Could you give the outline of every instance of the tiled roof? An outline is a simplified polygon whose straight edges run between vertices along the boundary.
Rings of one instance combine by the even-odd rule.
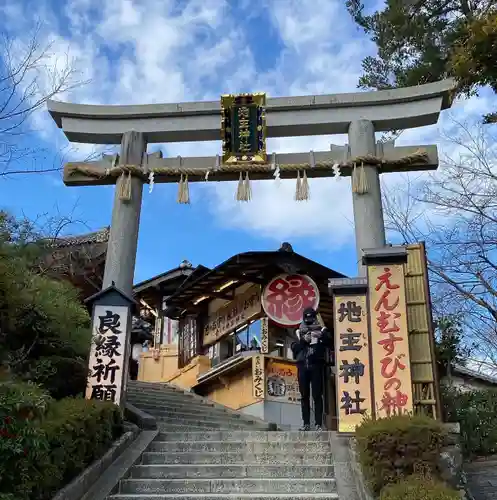
[[[104,243],[108,242],[110,231],[110,226],[97,231],[76,236],[71,236],[58,238],[51,241],[49,246],[57,248],[61,248],[70,246],[74,246],[88,244],[93,244]]]
[[[484,373],[480,371],[477,371],[467,367],[459,365],[453,366],[453,371],[460,375],[480,380],[489,383],[497,385],[497,376],[493,375],[489,373]]]

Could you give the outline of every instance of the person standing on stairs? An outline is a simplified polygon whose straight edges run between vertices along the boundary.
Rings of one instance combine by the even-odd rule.
[[[129,375],[131,380],[137,380],[139,372],[139,365],[140,355],[143,350],[142,344],[135,342],[132,346],[130,358],[129,369]]]
[[[291,347],[294,358],[297,362],[299,388],[301,396],[301,405],[303,424],[302,431],[310,431],[310,402],[311,390],[314,403],[315,423],[315,430],[322,430],[324,379],[326,360],[326,349],[333,350],[333,340],[329,331],[326,327],[321,327],[317,319],[317,312],[312,308],[306,308],[303,313],[303,320],[297,332],[300,341],[293,343]]]

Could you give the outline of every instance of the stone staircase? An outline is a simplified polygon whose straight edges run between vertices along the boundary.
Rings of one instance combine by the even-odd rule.
[[[268,424],[214,404],[199,396],[164,385],[134,382],[128,386],[128,401],[140,409],[156,417],[159,431],[155,438],[119,485],[118,490],[107,499],[112,500],[240,500],[244,499],[261,500],[301,500],[338,499],[330,442],[331,432],[309,432],[271,431]]]

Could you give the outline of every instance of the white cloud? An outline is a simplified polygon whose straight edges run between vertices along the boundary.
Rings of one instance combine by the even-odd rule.
[[[357,28],[349,18],[343,2],[334,0],[261,0],[256,8],[258,16],[264,16],[270,21],[271,33],[279,38],[282,49],[273,67],[259,72],[255,53],[258,33],[248,28],[245,21],[254,17],[254,3],[248,2],[237,11],[229,0],[186,0],[180,3],[172,0],[70,0],[64,5],[65,21],[58,19],[41,3],[37,14],[43,13],[46,39],[55,39],[53,61],[69,53],[83,79],[91,79],[92,83],[64,97],[75,102],[117,104],[184,101],[217,98],[221,93],[263,89],[269,96],[348,92],[356,90],[363,57],[374,52],[374,46]],[[192,188],[207,197],[209,209],[222,224],[273,238],[310,237],[318,244],[346,244],[353,235],[350,179],[335,180],[311,180],[311,201],[297,204],[293,199],[295,183],[283,180],[278,188],[272,181],[253,183],[254,200],[247,204],[234,203],[235,184],[221,184]],[[269,150],[278,152],[328,150],[330,142],[339,144],[345,142],[345,137],[294,138],[270,141]],[[220,143],[169,145],[166,150],[170,156],[214,154],[220,150]],[[439,125],[405,132],[398,143],[409,144],[439,142]],[[457,105],[458,113],[483,113],[496,100],[488,96],[479,100],[473,99]],[[37,126],[60,147],[64,142],[61,132],[56,130],[45,112],[38,116]],[[383,182],[398,192],[402,191],[404,177],[393,174],[384,177]],[[79,144],[73,155],[84,155],[92,147]]]
[[[291,180],[252,182],[253,198],[248,204],[235,201],[236,183],[219,183],[212,189],[213,197],[210,203],[210,210],[227,226],[244,230],[278,241],[288,238],[316,237],[313,246],[328,246],[332,244],[338,248],[349,241],[353,234],[352,213],[352,198],[349,178],[337,179],[310,179],[310,201],[297,203],[294,199],[296,182]],[[275,139],[268,141],[268,152],[293,152],[329,150],[330,138],[310,138]],[[339,138],[333,137],[334,143],[343,143]]]

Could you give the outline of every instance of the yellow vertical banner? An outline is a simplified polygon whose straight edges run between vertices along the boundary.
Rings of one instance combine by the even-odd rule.
[[[252,358],[252,375],[253,397],[260,400],[264,399],[265,395],[265,387],[266,383],[265,378],[265,357],[261,355],[257,355]]]
[[[411,372],[408,332],[404,264],[388,264],[382,265],[368,266],[368,277],[369,303],[371,311],[371,341],[373,384],[376,417],[381,418],[401,414],[412,413],[413,407]]]
[[[267,317],[262,317],[260,321],[261,339],[261,351],[260,349],[261,354],[268,354],[269,352],[269,321]]]
[[[337,385],[338,432],[353,432],[365,417],[371,417],[373,404],[371,394],[371,374],[369,344],[367,298],[365,293],[360,295],[334,295],[334,302],[335,340],[336,352]]]

